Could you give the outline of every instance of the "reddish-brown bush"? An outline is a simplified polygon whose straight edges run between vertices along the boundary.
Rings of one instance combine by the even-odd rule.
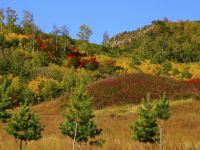
[[[196,79],[191,79],[185,82],[190,86],[194,86],[199,89],[200,89],[200,78],[194,78]]]
[[[94,105],[95,108],[101,108],[107,106],[132,103],[137,103],[141,101],[141,99],[145,97],[147,93],[151,93],[152,98],[156,99],[157,98],[165,92],[168,98],[173,99],[188,98],[192,97],[196,98],[199,97],[200,93],[200,89],[198,89],[194,86],[189,86],[183,81],[179,81],[163,77],[144,74],[130,74],[132,75],[127,75],[114,78],[110,78],[105,80],[99,81],[89,86],[88,89],[89,93],[94,99],[95,100]]]

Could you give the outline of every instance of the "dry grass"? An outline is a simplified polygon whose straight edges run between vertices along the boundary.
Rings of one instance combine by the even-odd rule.
[[[200,150],[200,116],[199,118],[200,110],[200,102],[196,101],[188,100],[186,101],[179,101],[171,102],[171,107],[172,117],[165,124],[165,131],[164,129],[165,137],[164,143],[165,145],[165,150]],[[100,149],[105,150],[142,150],[144,146],[140,143],[132,141],[130,137],[131,135],[129,128],[129,126],[136,116],[137,105],[126,105],[122,106],[110,107],[100,110],[95,111],[96,117],[97,122],[99,127],[103,128],[104,132],[103,136],[106,141],[102,148],[94,147],[90,147],[87,145],[83,145],[82,150],[96,150]],[[64,107],[64,103],[63,99],[43,103],[31,109],[36,112],[41,118],[41,122],[46,125],[42,140],[30,142],[23,147],[27,150],[67,150],[71,149],[71,143],[70,139],[62,136],[58,128],[59,124],[64,121],[63,115],[65,111]],[[14,150],[18,149],[18,145],[13,138],[5,133],[0,129],[0,150]],[[154,145],[148,145],[150,150],[155,150],[159,148],[156,144]],[[2,128],[3,126],[1,123],[0,125]]]

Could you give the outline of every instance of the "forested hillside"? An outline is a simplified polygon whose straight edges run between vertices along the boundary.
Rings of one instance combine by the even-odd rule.
[[[6,85],[9,89],[9,94],[12,98],[14,104],[17,105],[27,99],[30,103],[34,104],[57,97],[69,92],[75,86],[75,82],[81,78],[85,78],[88,83],[102,79],[108,78],[114,76],[141,72],[146,74],[163,76],[181,80],[193,80],[190,82],[199,82],[200,72],[200,22],[196,21],[184,21],[172,22],[166,19],[162,20],[153,21],[152,24],[132,32],[125,32],[117,35],[109,39],[108,33],[103,34],[103,41],[100,45],[89,42],[90,37],[93,33],[91,28],[86,25],[80,25],[80,30],[77,34],[79,39],[74,39],[70,37],[69,28],[65,25],[59,27],[54,25],[52,32],[48,33],[43,32],[34,22],[33,14],[28,11],[24,11],[21,20],[18,16],[16,11],[9,7],[5,10],[1,9],[0,14],[0,78],[1,84],[6,79]]]
[[[182,21],[172,22],[165,18],[166,19],[152,21],[152,24],[144,27],[135,31],[129,32],[124,32],[112,37],[109,43],[112,47],[118,46],[119,48],[127,50],[127,54],[131,52],[139,58],[137,59],[150,59],[154,63],[161,63],[167,60],[173,61],[181,63],[192,62],[199,62],[200,58],[200,21]]]

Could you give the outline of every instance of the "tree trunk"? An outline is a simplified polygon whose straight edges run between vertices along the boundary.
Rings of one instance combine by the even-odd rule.
[[[35,29],[33,29],[32,38],[32,49],[34,52],[35,48],[35,40],[34,42],[35,38]]]
[[[22,150],[22,145],[23,143],[22,142],[24,141],[20,140],[20,150]]]
[[[58,44],[57,34],[56,36],[56,54],[57,52],[57,42]]]
[[[66,55],[66,39],[65,37],[64,46],[64,51]]]
[[[162,125],[162,121],[161,119],[160,126],[160,150],[163,150],[163,132]]]
[[[81,143],[78,143],[78,150],[81,150]]]
[[[144,150],[148,150],[146,148],[146,143],[144,143]]]
[[[1,29],[0,29],[2,33],[3,24],[2,19],[3,21],[2,17],[0,17],[1,25]]]
[[[76,137],[78,124],[76,121],[75,132],[74,139],[72,145],[72,150],[75,150],[75,147]]]

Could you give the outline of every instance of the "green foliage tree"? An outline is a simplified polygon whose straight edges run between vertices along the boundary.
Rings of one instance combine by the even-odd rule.
[[[80,84],[76,86],[73,93],[70,98],[68,107],[67,108],[67,112],[65,117],[66,119],[65,123],[64,123],[60,125],[60,129],[63,135],[65,135],[73,139],[72,148],[74,150],[75,148],[75,144],[78,143],[80,149],[81,144],[90,140],[98,136],[102,133],[102,129],[98,129],[96,123],[95,123],[93,118],[95,117],[93,113],[91,108],[92,100],[87,94],[83,81],[80,81]],[[99,141],[94,142],[98,144]]]
[[[42,132],[44,128],[43,127],[39,122],[39,119],[37,115],[32,112],[29,111],[29,107],[27,104],[27,102],[25,102],[25,104],[21,106],[19,113],[13,115],[5,128],[6,132],[9,134],[14,136],[15,138],[16,139],[20,141],[19,147],[20,145],[20,150],[22,150],[23,141],[28,142],[26,141],[36,140],[40,139],[42,137],[41,132]]]
[[[80,30],[77,35],[78,36],[80,40],[87,41],[89,41],[90,36],[93,34],[92,29],[88,26],[84,24],[83,24],[81,25],[80,26]]]
[[[150,101],[150,94],[148,94],[146,99],[143,100],[143,104],[138,108],[138,112],[139,118],[133,122],[133,123],[131,126],[132,132],[133,130],[132,139],[134,140],[145,143],[145,150],[146,148],[146,144],[147,142],[152,143],[157,143],[155,142],[159,141],[159,131],[157,123],[157,119],[155,115],[155,107],[154,103]]]
[[[156,116],[159,120],[160,136],[160,150],[164,149],[163,148],[163,121],[168,120],[170,116],[169,103],[169,102],[166,97],[164,93],[162,97],[160,97],[160,99],[156,105],[155,110],[155,114]]]
[[[14,31],[15,25],[16,20],[17,22],[17,16],[16,11],[12,9],[9,7],[6,9],[7,15],[7,19],[6,17],[7,21],[7,25],[9,32],[10,32]]]
[[[8,111],[7,113],[7,109],[11,108],[12,104],[11,97],[9,95],[9,88],[7,84],[9,84],[6,82],[8,82],[5,78],[3,82],[3,83],[0,87],[0,120],[3,122],[7,122],[7,121],[11,116],[11,115]]]

